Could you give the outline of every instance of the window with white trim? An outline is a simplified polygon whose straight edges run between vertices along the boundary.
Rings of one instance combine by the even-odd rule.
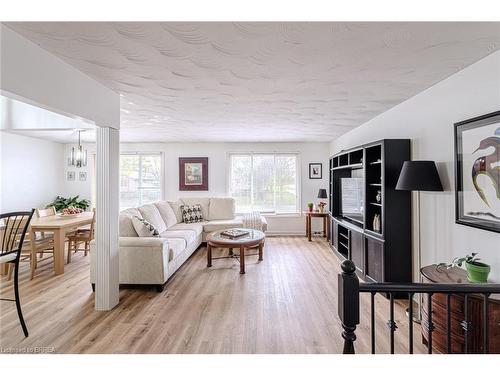
[[[159,153],[125,153],[120,155],[120,210],[132,207],[136,207],[162,199],[163,195],[162,188],[162,155]]]
[[[236,213],[256,212],[275,214],[299,213],[300,209],[299,198],[299,155],[295,153],[231,153],[229,157],[229,169],[228,174],[229,185],[228,189],[230,196],[236,200]]]

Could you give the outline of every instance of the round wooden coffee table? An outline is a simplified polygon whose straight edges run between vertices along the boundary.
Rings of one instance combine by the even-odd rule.
[[[249,232],[248,234],[237,238],[231,238],[221,235],[224,230],[215,231],[207,235],[207,267],[211,267],[213,258],[214,259],[234,258],[232,255],[223,257],[212,258],[212,248],[227,248],[231,251],[235,248],[239,248],[240,274],[245,274],[245,255],[258,255],[256,254],[245,254],[245,251],[252,248],[258,248],[259,261],[263,261],[263,248],[265,239],[265,235],[262,231],[258,230],[242,228],[230,228],[233,229],[242,229]]]

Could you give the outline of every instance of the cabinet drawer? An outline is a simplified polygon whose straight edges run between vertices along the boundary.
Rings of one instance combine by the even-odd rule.
[[[447,353],[447,332],[445,328],[444,330],[438,325],[436,325],[436,321],[433,316],[433,321],[435,325],[435,329],[432,334],[433,344],[433,351],[437,351],[441,353]],[[464,353],[465,346],[464,345],[464,338],[456,335],[452,333],[451,338],[451,353]],[[428,341],[428,333],[426,328],[428,320],[427,312],[423,310],[422,317],[422,335],[425,340],[426,345]]]
[[[447,308],[442,306],[438,304],[432,304],[432,318],[435,328],[447,333]],[[464,315],[451,310],[451,332],[458,338],[464,338],[463,331],[461,323],[464,319]],[[428,326],[428,309],[426,304],[424,303],[422,311],[425,316],[425,319],[423,319],[422,329],[426,330]]]
[[[451,310],[456,314],[460,314],[463,320],[464,308],[464,297],[457,295],[452,295],[451,300]],[[436,306],[440,306],[446,310],[447,308],[447,295],[445,294],[437,293],[432,295],[432,301],[433,309],[435,305]],[[428,295],[424,293],[423,298],[423,307],[427,310],[428,302]]]

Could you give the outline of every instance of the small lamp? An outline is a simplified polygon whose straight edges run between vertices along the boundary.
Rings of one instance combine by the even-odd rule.
[[[323,199],[327,199],[328,197],[326,189],[319,189],[317,198]],[[320,202],[319,207],[320,212],[323,212],[324,208],[325,205],[326,207],[326,203],[322,202]]]
[[[327,194],[326,189],[319,189],[318,195],[317,198],[326,199],[328,198]]]
[[[418,241],[418,261],[417,268],[420,273],[421,261],[420,212],[420,191],[443,191],[443,189],[439,175],[434,161],[405,161],[402,168],[396,187],[396,190],[417,191]],[[421,320],[421,309],[420,309],[422,301],[420,300],[418,312],[418,317],[414,317],[414,320],[418,322]]]

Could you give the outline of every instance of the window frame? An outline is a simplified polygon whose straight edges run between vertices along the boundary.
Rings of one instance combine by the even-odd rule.
[[[164,185],[165,177],[165,164],[164,153],[159,151],[120,151],[120,159],[122,155],[129,156],[160,156],[160,200],[165,200],[165,183]],[[122,207],[120,203],[121,203],[121,199],[119,201],[119,207],[120,211],[129,208],[133,207]],[[141,164],[139,161],[139,181],[141,181]],[[138,207],[148,203],[139,203]],[[121,198],[121,185],[119,192]],[[118,175],[121,176],[121,168]]]
[[[280,213],[276,212],[276,196],[274,196],[274,211],[258,211],[264,216],[296,217],[301,215],[301,196],[302,184],[301,171],[302,173],[300,152],[296,151],[247,151],[245,152],[240,151],[228,152],[226,156],[226,195],[231,197],[232,163],[232,156],[252,156],[252,171],[253,173],[253,159],[254,155],[273,155],[275,159],[278,156],[295,156],[296,160],[296,212],[286,212]],[[250,196],[253,201],[253,174],[251,173],[252,178],[251,187],[252,192]],[[275,163],[273,169],[273,175],[276,175]],[[236,214],[245,214],[242,212],[236,210]]]

